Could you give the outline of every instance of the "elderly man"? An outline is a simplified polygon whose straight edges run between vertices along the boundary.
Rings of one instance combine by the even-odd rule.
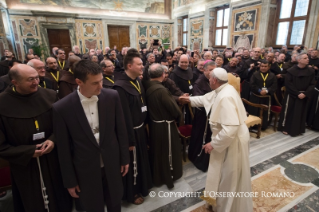
[[[89,51],[89,55],[92,56],[96,54],[95,49],[90,49]]]
[[[101,61],[100,66],[102,68],[103,72],[103,87],[106,88],[112,88],[114,84],[114,66],[112,62],[110,60],[106,59],[106,60]]]
[[[184,95],[188,96],[188,94],[184,94],[180,89],[180,88],[176,86],[175,82],[169,78],[169,73],[170,73],[167,67],[164,67],[164,70],[165,76],[162,82],[163,86],[167,88],[170,92],[177,103],[181,105],[188,103],[187,101],[182,101],[184,100],[180,97]]]
[[[96,52],[96,54],[98,58],[99,64],[104,58],[104,57],[103,53],[101,49],[97,49]]]
[[[123,73],[124,69],[123,71],[123,67],[121,67],[119,60],[117,58],[116,51],[113,49],[109,50],[109,51],[107,55],[107,58],[112,62],[115,68],[115,70],[114,71],[118,73]]]
[[[188,152],[188,157],[191,162],[195,165],[195,167],[205,172],[207,171],[208,167],[209,159],[209,155],[202,152],[202,146],[211,141],[211,135],[212,133],[210,127],[207,127],[208,123],[206,112],[204,107],[200,108],[195,108],[195,113],[192,125],[193,125],[189,147]],[[199,96],[204,95],[212,91],[209,85],[209,80],[211,71],[216,67],[215,63],[212,61],[207,61],[204,66],[204,72],[194,84],[194,89],[193,96]]]
[[[173,71],[170,75],[169,78],[173,80],[175,83],[181,90],[184,93],[192,94],[193,88],[194,79],[193,78],[193,74],[192,70],[188,67],[189,65],[189,60],[187,55],[184,54],[180,56],[180,57],[178,65]],[[185,124],[191,124],[191,122],[192,122],[190,113],[189,108],[184,106],[183,110],[185,111],[185,115],[184,120],[185,120]]]
[[[204,57],[203,55],[204,60],[212,60],[213,56],[211,51],[207,51],[206,53],[205,51]]]
[[[247,72],[242,66],[238,66],[239,62],[237,58],[235,57],[233,58],[231,58],[230,62],[226,65],[223,66],[223,67],[228,73],[232,73],[236,75],[237,77],[238,75],[241,79],[245,79],[243,78],[247,77]]]
[[[278,130],[283,132],[283,134],[288,134],[292,136],[297,136],[305,132],[305,127],[307,108],[307,104],[315,85],[315,76],[314,69],[308,67],[309,59],[306,53],[302,53],[297,56],[298,65],[294,66],[288,70],[285,79],[286,93],[283,102],[282,112],[280,118]]]
[[[57,61],[56,59],[52,57],[48,57],[46,61],[46,67],[47,65],[46,73],[45,77],[49,78],[52,82],[53,89],[58,92],[59,88],[58,84],[62,76],[65,72],[64,70],[60,70],[58,66]]]
[[[74,45],[72,49],[74,53],[74,55],[75,55],[79,57],[80,58],[82,58],[83,54],[82,55],[80,49],[76,44],[75,47]]]
[[[150,145],[150,163],[153,175],[153,182],[155,186],[160,186],[164,184],[170,189],[174,187],[173,181],[181,178],[183,171],[182,172],[181,149],[181,144],[179,141],[179,136],[178,131],[174,123],[175,121],[179,122],[182,115],[179,107],[170,93],[162,84],[165,77],[164,68],[161,64],[152,64],[149,69],[150,80],[149,87],[146,93],[147,102],[150,119],[149,123]]]
[[[27,64],[27,65],[32,67],[33,68],[38,72],[39,78],[39,83],[38,85],[43,88],[48,89],[53,89],[52,81],[49,79],[45,77],[46,71],[45,72],[45,67],[44,63],[40,60],[36,59],[31,59]]]
[[[148,53],[146,57],[147,61],[143,71],[143,81],[142,81],[145,88],[147,88],[146,82],[149,81],[149,77],[148,70],[149,66],[153,64],[154,62],[155,64],[155,57],[154,53]]]
[[[79,57],[75,56],[71,56],[70,58],[69,56],[69,67],[70,67],[68,71],[64,73],[59,81],[59,92],[58,94],[60,99],[61,99],[73,92],[77,89],[77,84],[74,77],[74,64],[81,60]]]
[[[53,46],[52,51],[51,57],[52,57],[56,59],[57,59],[57,51],[59,48],[58,47],[54,47]]]
[[[72,201],[63,185],[58,158],[55,146],[55,136],[53,135],[52,116],[52,105],[57,99],[56,92],[50,89],[44,89],[38,86],[39,78],[38,72],[31,67],[23,64],[20,64],[13,67],[9,72],[9,76],[12,81],[13,86],[8,87],[0,96],[1,105],[0,106],[0,157],[9,161],[12,177],[12,186],[15,211],[50,211],[54,212],[67,211],[71,211],[72,207]]]
[[[204,107],[206,111],[206,115],[210,113],[209,117],[209,121],[212,132],[211,142],[207,143],[203,148],[204,152],[210,154],[210,164],[208,170],[205,190],[203,198],[209,204],[213,206],[214,211],[221,212],[229,211],[236,212],[253,212],[252,198],[244,196],[240,197],[220,197],[213,195],[219,192],[251,192],[251,180],[249,160],[249,132],[245,122],[247,118],[246,112],[241,99],[234,87],[228,84],[228,76],[226,70],[219,68],[215,68],[210,75],[210,86],[214,91],[210,92],[203,96],[193,97],[189,97],[192,107]]]
[[[197,66],[193,68],[193,80],[195,83],[197,79],[203,74],[204,70],[204,66],[205,60],[201,59],[199,61],[198,59]]]

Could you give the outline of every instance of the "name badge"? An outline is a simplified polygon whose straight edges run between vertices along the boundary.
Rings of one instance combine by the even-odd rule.
[[[266,87],[262,87],[262,90],[267,90],[267,88]]]
[[[147,111],[147,106],[143,106],[141,109],[142,113]]]
[[[281,68],[281,71],[283,71],[283,68]]]
[[[34,140],[39,140],[45,138],[45,132],[41,132],[39,133],[33,134],[33,140],[36,141]]]
[[[192,84],[191,86],[190,84],[189,89],[192,90],[193,88]]]

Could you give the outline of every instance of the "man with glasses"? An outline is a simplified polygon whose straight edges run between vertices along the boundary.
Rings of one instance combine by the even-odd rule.
[[[32,67],[33,68],[38,72],[39,78],[39,86],[46,89],[53,89],[52,82],[51,80],[45,77],[45,67],[44,63],[40,60],[36,59],[31,59],[27,64],[27,65]]]
[[[39,73],[33,68],[24,64],[20,64],[14,66],[9,72],[9,76],[12,82],[13,86],[8,87],[0,96],[1,105],[0,106],[0,157],[10,162],[14,207],[15,211],[72,211],[72,202],[67,190],[63,185],[57,153],[55,146],[55,137],[53,136],[52,115],[52,105],[57,99],[56,92],[50,89],[44,89],[39,86]]]
[[[193,68],[193,79],[195,83],[197,79],[203,74],[204,70],[204,66],[205,60],[201,59],[197,62],[197,66]],[[206,51],[205,55],[207,53]]]

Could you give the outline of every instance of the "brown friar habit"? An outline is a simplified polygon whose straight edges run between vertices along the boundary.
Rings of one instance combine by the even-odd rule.
[[[8,86],[12,84],[10,79],[8,75],[8,74],[5,75],[0,77],[0,83],[1,87],[0,88],[0,92],[1,92],[5,91]]]
[[[70,71],[66,71],[62,76],[59,81],[59,92],[58,94],[60,99],[61,99],[71,93],[75,90],[76,90],[78,86],[75,80],[73,73]]]
[[[58,58],[57,60],[57,63],[60,70],[68,71],[70,67],[69,66],[69,60],[65,60],[64,62],[64,66],[63,67],[63,62],[59,62]]]
[[[307,103],[309,99],[314,88],[315,82],[315,73],[313,69],[308,67],[300,68],[299,69],[298,65],[288,69],[285,80],[286,91],[285,96],[283,102],[280,118],[278,130],[282,131],[286,131],[289,135],[294,136],[300,135],[305,132],[305,127],[307,108]],[[299,99],[298,96],[300,93],[304,93],[306,97],[303,99]]]
[[[311,99],[310,98],[309,105],[307,111],[307,125],[311,127],[311,128],[315,130],[319,130],[319,110],[318,106],[319,102],[319,80],[318,80],[315,87],[312,92]]]
[[[247,72],[246,76],[243,81],[242,84],[242,86],[241,97],[246,99],[249,100],[250,96],[250,86],[249,82],[251,78],[251,77],[255,72],[255,71],[259,70],[258,63],[260,60],[261,59],[256,60],[252,58],[250,58],[245,61],[245,66],[244,66],[247,70],[244,70]],[[253,69],[249,71],[248,70],[250,68],[250,64],[254,64],[255,65]]]
[[[52,117],[52,105],[57,99],[56,92],[50,89],[44,89],[39,87],[35,93],[23,95],[13,91],[13,87],[8,87],[5,92],[0,94],[0,120],[0,157],[10,162],[12,178],[12,186],[14,205],[15,211],[38,212],[45,211],[41,185],[40,176],[37,159],[33,157],[36,147],[35,145],[43,142],[47,140],[55,141],[53,134]],[[39,157],[45,187],[49,202],[49,210],[57,212],[67,212],[71,211],[72,205],[71,197],[63,185],[56,149],[55,147],[50,153],[43,155]],[[39,126],[39,132],[45,132],[45,138],[33,141],[33,135],[37,133],[35,122],[35,118],[38,122]]]
[[[123,199],[129,202],[134,202],[134,196],[139,193],[144,196],[148,196],[148,191],[152,186],[152,180],[151,173],[148,156],[147,145],[147,140],[146,129],[144,123],[146,121],[147,113],[146,111],[142,112],[142,107],[146,106],[145,94],[143,86],[139,78],[133,79],[129,78],[125,72],[117,77],[113,88],[118,91],[122,105],[123,110],[126,122],[127,133],[129,140],[129,146],[135,146],[136,151],[130,151],[130,160],[129,171],[127,175],[123,178],[124,190],[124,194]],[[136,153],[137,174],[136,178],[134,176],[134,153]],[[140,88],[141,94],[139,92],[136,88]],[[136,179],[136,184],[133,184]]]
[[[53,89],[52,81],[49,79],[45,77],[40,77],[39,83],[39,87],[41,87],[47,89]]]
[[[112,88],[114,84],[114,76],[110,75],[104,75],[103,73],[103,87],[106,88]]]
[[[197,82],[196,81],[199,77],[200,76],[204,73],[202,72],[198,69],[197,70],[197,66],[193,68],[193,82]]]
[[[57,70],[49,69],[46,70],[45,77],[51,80],[52,84],[53,90],[57,91],[59,90],[59,86],[58,85],[60,84],[58,84],[60,80],[65,73],[65,71],[58,68]]]
[[[169,78],[166,79],[166,80],[161,83],[169,90],[169,91],[172,95],[176,102],[178,102],[179,97],[184,94],[180,89],[180,88],[176,86],[175,82]]]
[[[182,169],[181,150],[181,145],[177,128],[174,122],[179,122],[182,114],[175,100],[166,88],[159,81],[151,81],[148,89],[146,93],[147,104],[150,117],[149,125],[150,139],[150,159],[154,186],[160,186],[165,183],[169,189],[174,187],[173,182],[181,177],[183,173]]]
[[[193,83],[194,85],[193,77],[193,73],[191,69],[189,68],[186,70],[181,69],[179,66],[176,66],[172,73],[170,74],[169,78],[173,80],[177,86],[181,89],[182,92],[192,94],[193,92]],[[183,107],[183,110],[185,114],[184,118],[185,124],[191,124],[192,122],[191,115],[189,109],[189,108],[187,105]]]
[[[241,66],[233,66],[235,67],[230,66],[230,63],[229,63],[226,65],[222,67],[228,72],[226,73],[235,73],[241,78],[239,79],[244,79],[246,78],[248,73],[247,70],[246,70]]]
[[[250,101],[253,103],[259,104],[263,104],[268,106],[272,104],[273,104],[271,98],[277,89],[277,78],[270,70],[266,73],[261,73],[260,71],[256,71],[251,78],[250,82],[251,88],[251,92]],[[263,112],[263,118],[262,129],[266,129],[268,126],[270,118],[270,107],[269,110]],[[259,117],[259,108],[248,106],[248,110],[247,108],[248,113]],[[260,93],[263,87],[266,87],[268,91],[268,94],[262,97]],[[263,78],[267,79],[265,80],[265,82]]]
[[[203,137],[207,120],[206,112],[204,107],[201,108],[195,108],[195,112],[193,121],[192,125],[193,125],[189,147],[188,152],[188,157],[190,161],[192,161],[195,166],[199,169],[205,172],[207,171],[209,162],[209,156],[211,156],[203,151],[200,155],[201,150],[202,152]],[[199,79],[195,82],[194,87],[193,96],[200,96],[212,91],[209,84],[209,81],[204,74],[199,77]],[[207,132],[205,140],[205,143],[210,142],[212,133],[208,122],[207,128]]]

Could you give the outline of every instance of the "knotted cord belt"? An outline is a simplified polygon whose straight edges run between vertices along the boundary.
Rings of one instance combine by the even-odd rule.
[[[45,209],[49,212],[49,208],[48,204],[49,206],[48,195],[46,193],[46,189],[43,178],[42,174],[42,170],[41,169],[39,157],[35,158],[37,159],[38,169],[39,167],[40,178],[42,193],[43,198],[44,202]]]
[[[153,120],[153,122],[158,123],[162,123],[166,122],[168,125],[168,131],[169,147],[169,160],[170,170],[173,170],[172,161],[172,157],[171,142],[171,132],[170,125],[173,121],[174,123],[174,120],[169,121],[167,120],[157,121]]]
[[[137,170],[137,166],[136,151],[136,146],[133,150],[133,166],[134,176],[133,174],[134,178],[134,185],[136,185],[136,179],[138,174]],[[137,129],[141,128],[144,124],[143,122],[141,125],[134,127],[133,128],[133,129]]]

